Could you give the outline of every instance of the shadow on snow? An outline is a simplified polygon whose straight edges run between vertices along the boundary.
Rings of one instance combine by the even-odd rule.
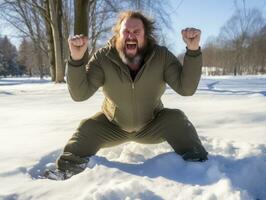
[[[226,90],[210,89],[198,89],[198,91],[210,92],[221,93],[231,93],[233,95],[250,95],[259,94],[265,96],[266,96],[266,91],[253,91],[241,90],[235,91],[237,90]]]
[[[174,152],[164,153],[147,160],[142,163],[134,164],[125,163],[107,160],[105,157],[93,156],[90,159],[90,163],[93,167],[102,166],[109,168],[114,168],[123,172],[137,176],[153,178],[161,177],[184,184],[195,185],[200,185],[202,186],[214,184],[222,179],[229,179],[231,182],[234,188],[244,190],[254,197],[262,199],[266,197],[266,190],[265,192],[266,184],[266,154],[265,156],[266,147],[263,147],[263,153],[259,155],[238,159],[231,158],[217,155],[210,155],[208,161],[202,163],[198,162],[186,162]],[[15,171],[4,174],[0,174],[0,177],[12,175],[19,173],[28,173],[32,179],[38,179],[48,163],[54,163],[62,150],[56,150],[45,156],[35,165],[31,169],[27,170],[24,168],[19,168]]]
[[[0,177],[4,177],[13,176],[22,173],[28,174],[30,175],[32,179],[36,179],[40,177],[38,176],[41,176],[48,163],[54,163],[59,155],[60,155],[61,151],[62,150],[56,150],[41,158],[37,164],[32,167],[33,168],[28,169],[25,167],[19,167],[14,170],[8,172],[4,172],[0,173]]]
[[[241,87],[237,88],[237,91],[236,89],[230,90],[215,89],[215,86],[222,82],[223,81],[216,81],[206,84],[207,88],[208,89],[204,89],[199,87],[198,91],[210,92],[221,93],[231,93],[233,95],[248,95],[259,94],[265,96],[266,96],[266,91],[262,90],[263,91],[253,91],[245,90],[241,90]],[[241,82],[238,82],[239,85],[241,85]],[[223,86],[223,83],[222,84]]]
[[[176,153],[166,153],[147,160],[141,164],[128,164],[119,162],[109,161],[103,157],[94,156],[92,158],[96,165],[102,165],[111,168],[115,168],[127,173],[139,176],[146,176],[150,178],[154,178],[161,177],[181,183],[193,185],[201,185],[201,186],[213,184],[224,178],[230,180],[234,188],[239,188],[247,191],[251,195],[257,198],[266,198],[266,192],[265,190],[266,186],[266,155],[254,156],[241,159],[236,159],[219,156],[209,156],[209,161],[201,163],[197,162],[185,162]]]
[[[14,93],[4,91],[0,91],[0,96],[1,94],[6,95],[14,95]]]

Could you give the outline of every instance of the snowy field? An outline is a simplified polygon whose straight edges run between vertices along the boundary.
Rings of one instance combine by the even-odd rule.
[[[54,181],[39,178],[40,173],[49,163],[53,163],[81,120],[89,117],[100,110],[103,95],[99,90],[92,98],[84,102],[73,102],[69,95],[65,84],[55,84],[45,80],[41,81],[37,79],[13,78],[0,79],[0,199],[13,200],[47,199],[52,200],[86,200],[189,200],[193,199],[200,200],[266,200],[266,76],[251,76],[235,77],[225,76],[223,77],[203,77],[197,92],[193,97],[181,97],[168,89],[163,97],[164,107],[177,108],[183,110],[196,127],[205,147],[209,153],[209,161],[202,163],[186,162],[176,155],[168,144],[164,143],[155,145],[142,145],[134,143],[128,143],[108,149],[103,149],[91,159],[89,165],[84,172],[65,181]]]

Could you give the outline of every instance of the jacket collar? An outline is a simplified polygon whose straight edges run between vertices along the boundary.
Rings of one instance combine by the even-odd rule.
[[[108,50],[106,54],[107,57],[114,62],[120,66],[123,65],[125,65],[122,61],[116,49],[111,43],[112,42],[108,42],[107,45]]]
[[[131,78],[129,69],[128,68],[122,61],[115,47],[109,42],[108,42],[107,46],[108,50],[106,54],[107,58],[108,58],[118,67],[130,78]]]

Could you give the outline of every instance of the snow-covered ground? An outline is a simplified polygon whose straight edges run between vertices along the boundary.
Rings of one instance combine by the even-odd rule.
[[[203,142],[209,153],[209,161],[202,163],[196,163],[186,162],[173,152],[170,146],[165,143],[154,145],[144,145],[133,143],[128,143],[115,147],[101,150],[97,155],[92,158],[88,167],[84,172],[65,181],[54,181],[37,178],[48,163],[53,163],[81,120],[89,117],[100,110],[103,97],[100,91],[87,101],[78,103],[71,100],[65,84],[55,84],[45,80],[41,81],[37,79],[13,78],[0,79],[0,199],[10,200],[17,199],[23,200],[34,199],[64,199],[131,200],[135,199],[148,200],[183,200],[198,199],[209,200],[266,199],[266,76],[248,76],[236,77],[225,76],[221,77],[203,77],[197,92],[193,97],[180,97],[169,88],[163,98],[165,107],[178,108],[183,110],[196,127]]]

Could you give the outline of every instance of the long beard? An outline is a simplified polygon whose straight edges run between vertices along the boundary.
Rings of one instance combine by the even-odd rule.
[[[127,55],[126,50],[125,44],[122,42],[117,40],[116,43],[116,48],[123,63],[125,63],[127,65],[136,65],[141,63],[145,54],[145,53],[147,49],[147,45],[144,43],[145,44],[141,47],[138,46],[137,49],[136,55],[134,56]]]
[[[124,63],[127,65],[135,65],[140,64],[142,59],[143,55],[139,54],[139,50],[137,53],[134,57],[129,56],[126,54],[124,48],[123,50],[119,51],[121,50],[118,50],[119,55],[121,59],[123,62]]]

